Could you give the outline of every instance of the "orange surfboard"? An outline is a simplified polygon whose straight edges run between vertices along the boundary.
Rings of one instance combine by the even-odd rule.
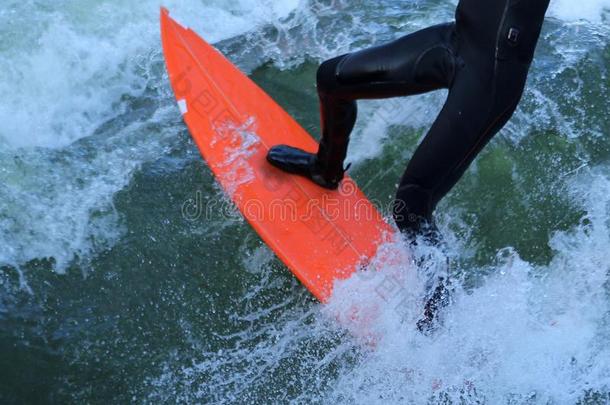
[[[312,152],[317,150],[317,143],[301,126],[260,88],[214,48],[191,30],[173,20],[166,9],[161,9],[162,43],[170,81],[184,119],[202,155],[225,191],[259,235],[311,293],[324,303],[331,297],[335,281],[348,278],[375,255],[379,246],[393,237],[393,229],[351,179],[346,178],[338,191],[325,190],[303,178],[286,174],[269,165],[266,160],[267,150],[277,144],[289,144]]]

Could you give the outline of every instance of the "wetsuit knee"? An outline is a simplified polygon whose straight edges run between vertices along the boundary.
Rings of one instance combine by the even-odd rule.
[[[415,66],[413,82],[418,84],[425,90],[430,89],[432,90],[441,87],[450,87],[455,75],[456,66],[457,64],[454,54],[446,46],[438,46],[427,50],[419,57]]]
[[[331,95],[340,85],[338,82],[337,71],[338,73],[338,67],[340,63],[347,55],[343,55],[326,61],[321,64],[318,69],[317,74],[317,89],[319,94],[324,95]]]

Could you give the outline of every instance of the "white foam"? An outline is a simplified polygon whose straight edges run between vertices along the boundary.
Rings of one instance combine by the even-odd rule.
[[[422,284],[411,276],[403,277],[406,287],[399,288],[388,300],[379,293],[388,273],[367,279],[355,278],[343,283],[331,305],[362,305],[362,300],[380,306],[381,313],[373,327],[381,337],[368,359],[359,366],[342,375],[330,400],[346,399],[355,403],[376,403],[379,397],[390,403],[406,400],[419,404],[436,395],[444,395],[457,401],[465,395],[472,401],[484,399],[490,403],[504,403],[511,397],[520,402],[530,397],[537,403],[575,403],[582,397],[584,388],[606,392],[610,386],[610,351],[607,344],[608,332],[604,325],[608,304],[605,284],[610,270],[607,253],[610,248],[610,170],[597,170],[572,177],[571,193],[587,213],[587,221],[567,232],[557,232],[550,243],[556,254],[548,266],[536,266],[521,259],[512,248],[501,250],[491,273],[480,286],[470,291],[458,289],[454,295],[455,301],[443,315],[443,326],[431,336],[423,336],[415,329],[415,321],[420,317]],[[484,269],[464,269],[472,273]]]
[[[180,111],[182,115],[185,115],[187,112],[188,114],[188,105],[186,100],[182,99],[180,100],[178,100],[178,106]]]
[[[550,7],[549,14],[566,21],[585,20],[598,23],[603,21],[604,17],[610,15],[610,0],[585,0],[576,2],[572,0],[552,0]]]
[[[0,108],[0,263],[18,265],[36,258],[53,258],[60,272],[76,257],[87,258],[93,250],[111,246],[123,232],[112,204],[114,194],[124,187],[141,163],[158,157],[177,132],[149,133],[138,121],[116,133],[102,132],[105,137],[93,140],[95,153],[74,153],[74,142],[93,135],[108,122],[127,111],[130,101],[143,96],[147,89],[161,87],[160,95],[167,95],[169,110],[160,109],[148,122],[171,122],[175,105],[164,73],[159,36],[159,1],[122,2],[120,8],[111,2],[83,1],[56,7],[56,2],[25,1],[11,4],[0,13],[0,93],[3,99]],[[201,2],[176,0],[163,2],[171,12],[213,42],[228,38],[287,15],[297,5],[296,1],[267,1],[263,3],[253,0]],[[69,162],[62,162],[60,157],[64,148],[71,157]]]
[[[159,0],[124,3],[121,7],[113,7],[109,4],[93,2],[48,13],[45,8],[33,2],[25,2],[16,7],[14,13],[0,14],[0,25],[15,28],[10,37],[24,37],[0,52],[0,93],[4,99],[0,106],[0,139],[12,147],[62,147],[76,140],[90,135],[101,122],[119,113],[120,99],[125,94],[140,95],[146,85],[146,78],[140,70],[148,64],[151,51],[158,55],[160,51],[159,36]],[[175,1],[163,2],[172,12],[212,43],[243,33],[260,25],[285,16],[299,3],[295,0],[285,1],[265,1],[241,0],[236,2],[214,2],[204,5],[196,1],[185,2]],[[29,24],[17,25],[11,21],[15,14],[30,15]],[[91,8],[86,14],[80,7]]]

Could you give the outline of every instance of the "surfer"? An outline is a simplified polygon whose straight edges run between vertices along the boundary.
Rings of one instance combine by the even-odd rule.
[[[455,21],[430,27],[403,37],[387,44],[340,56],[322,63],[317,72],[317,86],[320,102],[322,135],[317,153],[313,154],[285,145],[274,146],[266,157],[271,164],[287,172],[304,176],[326,189],[336,189],[344,176],[344,166],[350,134],[354,127],[357,115],[356,100],[386,98],[419,94],[440,89],[449,89],[446,102],[432,126],[413,155],[400,182],[393,206],[393,216],[398,227],[413,244],[419,234],[430,243],[437,244],[441,240],[433,221],[433,212],[438,203],[455,185],[482,149],[509,120],[520,101],[548,5],[550,0],[460,0],[455,15]],[[419,330],[426,332],[432,329],[439,309],[449,304],[449,281],[440,277],[425,303],[423,317],[417,324]]]
[[[317,86],[320,102],[322,135],[317,153],[313,154],[285,145],[274,146],[266,157],[271,164],[287,172],[304,176],[326,189],[336,189],[344,176],[344,165],[350,136],[356,121],[358,99],[374,99],[413,95],[440,89],[450,90],[445,104],[429,131],[413,155],[400,182],[393,206],[393,214],[398,228],[410,238],[422,234],[435,238],[436,233],[432,215],[436,206],[458,181],[481,150],[511,117],[521,98],[549,0],[461,0],[457,7],[454,22],[433,26],[403,37],[387,44],[340,56],[322,63],[317,73]]]

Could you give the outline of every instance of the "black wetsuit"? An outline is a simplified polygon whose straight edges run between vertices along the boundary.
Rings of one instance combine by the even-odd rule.
[[[322,119],[322,137],[317,155],[305,154],[293,148],[281,146],[272,149],[267,157],[271,163],[287,171],[307,176],[324,187],[335,188],[342,178],[349,137],[356,120],[358,99],[376,99],[412,95],[445,88],[449,89],[447,101],[428,133],[410,161],[399,186],[394,207],[395,220],[400,230],[418,232],[432,221],[432,213],[438,203],[457,182],[483,147],[508,121],[520,101],[549,0],[461,0],[457,8],[455,22],[434,26],[406,36],[387,44],[334,58],[323,63],[318,70],[317,79]]]

